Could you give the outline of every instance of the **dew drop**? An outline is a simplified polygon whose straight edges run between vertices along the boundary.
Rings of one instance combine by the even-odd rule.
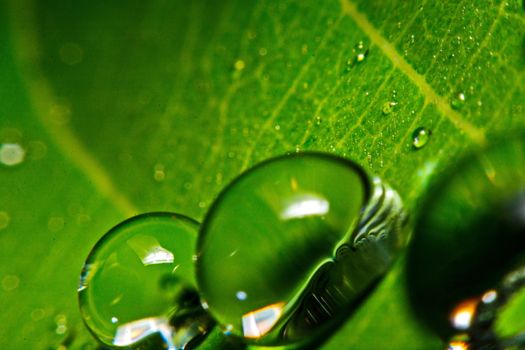
[[[10,217],[8,213],[4,211],[0,211],[0,230],[2,230],[8,227],[10,222]]]
[[[416,149],[420,149],[424,147],[428,142],[430,138],[431,134],[431,130],[428,129],[424,127],[419,127],[413,132],[412,137],[412,143],[414,148]]]
[[[382,112],[384,115],[388,115],[393,112],[394,108],[397,104],[396,102],[392,101],[388,101],[384,103],[382,107]]]
[[[267,49],[265,48],[260,48],[258,52],[260,56],[264,56],[263,57],[267,55]]]
[[[26,153],[25,149],[19,144],[15,143],[5,143],[0,146],[0,163],[7,166],[13,166],[18,165],[24,161]]]
[[[214,318],[230,333],[261,345],[282,345],[311,340],[323,331],[335,326],[343,313],[352,312],[352,307],[388,269],[400,249],[407,241],[401,228],[404,215],[399,195],[377,178],[368,178],[361,168],[346,159],[319,153],[292,153],[265,162],[247,171],[226,188],[207,214],[201,230],[198,245],[197,278],[202,296]],[[348,254],[336,254],[342,244],[347,246]]]
[[[363,41],[359,41],[356,45],[353,50],[355,57],[354,55],[354,60],[356,63],[360,63],[364,61],[368,54],[369,50],[368,46],[365,45]]]
[[[466,97],[465,98],[465,94],[463,92],[460,92],[456,93],[451,101],[451,105],[453,109],[459,110],[460,109],[464,106]]]
[[[147,338],[160,339],[169,350],[182,349],[189,343],[201,338],[213,326],[213,321],[201,307],[194,280],[194,264],[192,257],[197,237],[198,223],[186,217],[168,213],[148,213],[131,218],[114,227],[95,245],[84,264],[78,289],[80,310],[85,323],[98,340],[109,346],[133,347]]]

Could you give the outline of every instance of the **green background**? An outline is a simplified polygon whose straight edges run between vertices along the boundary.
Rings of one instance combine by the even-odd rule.
[[[28,151],[25,161],[16,167],[0,166],[0,211],[4,213],[0,231],[0,346],[4,349],[49,349],[65,341],[72,348],[81,348],[91,338],[79,320],[76,302],[76,286],[82,262],[97,239],[116,223],[135,214],[155,210],[179,212],[200,220],[219,191],[244,169],[271,156],[299,150],[321,150],[351,158],[396,188],[413,216],[432,178],[437,178],[467,150],[524,127],[525,16],[522,1],[312,1],[105,1],[44,1],[14,0],[0,3],[0,142],[19,141]],[[441,349],[441,341],[424,328],[409,309],[402,258],[357,312],[326,342],[326,348],[393,349]],[[412,145],[412,132],[422,125],[433,131],[426,147],[416,151]],[[361,40],[370,49],[364,61],[356,64],[354,46]],[[461,109],[452,109],[451,102],[459,91],[467,97]],[[382,112],[383,105],[391,100],[397,103],[389,115]],[[63,334],[64,315],[67,320],[67,331]]]

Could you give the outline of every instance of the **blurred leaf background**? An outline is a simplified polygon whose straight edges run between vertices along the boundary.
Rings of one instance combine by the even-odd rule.
[[[135,214],[155,210],[180,212],[200,220],[216,195],[229,181],[249,166],[274,155],[305,150],[320,150],[349,157],[396,188],[413,216],[429,182],[455,163],[464,151],[490,142],[493,138],[520,130],[525,126],[523,71],[525,67],[525,19],[522,1],[350,1],[204,1],[57,1],[6,0],[0,3],[0,143],[18,143],[26,150],[24,161],[16,166],[0,165],[0,344],[3,349],[91,348],[92,341],[80,321],[76,301],[76,285],[82,262],[97,239],[116,223]],[[408,305],[402,258],[355,314],[325,344],[326,349],[441,349],[443,342],[419,323]],[[413,147],[412,132],[420,126],[433,130],[428,144],[418,151]],[[362,63],[356,60],[356,46],[361,40],[368,51]],[[459,93],[465,94],[464,102],[456,101]]]

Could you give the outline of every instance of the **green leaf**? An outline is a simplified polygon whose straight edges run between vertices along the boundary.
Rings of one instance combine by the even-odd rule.
[[[413,218],[431,180],[438,177],[468,149],[525,126],[525,91],[524,12],[521,1],[352,1],[348,0],[251,2],[240,0],[210,1],[143,1],[81,2],[14,0],[0,4],[0,129],[3,143],[14,137],[27,149],[26,159],[19,166],[0,166],[0,228],[0,308],[1,312],[0,343],[4,349],[46,349],[64,342],[63,328],[56,329],[65,314],[71,336],[65,342],[72,348],[79,348],[91,339],[80,322],[76,302],[76,283],[82,262],[97,239],[112,226],[133,214],[155,210],[176,211],[200,220],[216,195],[233,178],[249,166],[274,155],[301,150],[321,150],[351,158],[390,183],[399,192]],[[356,348],[363,349],[441,349],[441,340],[424,328],[409,309],[402,258],[368,299],[326,343],[326,349]],[[417,151],[412,144],[412,132],[420,126],[433,131],[428,143]],[[369,53],[358,63],[355,47],[361,40]],[[451,104],[459,92],[465,94],[465,102]],[[387,114],[382,109],[388,102],[396,103]]]

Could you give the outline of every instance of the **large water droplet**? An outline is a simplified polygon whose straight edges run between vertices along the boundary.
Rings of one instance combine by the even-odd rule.
[[[428,142],[430,138],[431,134],[431,130],[428,129],[424,127],[419,127],[413,132],[412,137],[412,143],[414,147],[414,148],[419,149],[423,148]]]
[[[388,268],[399,250],[407,241],[401,229],[404,216],[400,199],[397,194],[378,179],[371,179],[355,164],[343,158],[315,153],[297,153],[267,161],[244,173],[223,191],[208,213],[201,230],[198,246],[197,277],[201,293],[214,317],[222,324],[224,331],[266,346],[310,341],[321,332],[331,328],[343,317],[351,313],[356,302]]]
[[[1,163],[7,166],[14,166],[19,164],[23,162],[25,157],[26,153],[24,149],[20,144],[14,143],[5,143],[0,146],[0,163]]]
[[[198,223],[186,217],[167,213],[151,213],[134,217],[114,227],[95,245],[84,265],[78,290],[80,309],[85,323],[90,330],[102,343],[112,346],[132,347],[152,336],[160,337],[167,348],[171,350],[184,348],[187,344],[203,336],[212,325],[211,320],[201,306],[195,288],[193,255],[198,227]]]
[[[480,308],[487,306],[497,299],[493,291],[504,276],[512,265],[524,258],[525,230],[525,144],[522,136],[494,146],[489,149],[471,154],[461,162],[454,162],[454,166],[440,176],[441,180],[430,187],[426,199],[422,202],[407,262],[407,270],[410,299],[416,314],[428,326],[445,339],[455,332],[469,331],[477,321]],[[472,298],[478,299],[471,303],[461,303]],[[483,318],[487,320],[488,312]]]

